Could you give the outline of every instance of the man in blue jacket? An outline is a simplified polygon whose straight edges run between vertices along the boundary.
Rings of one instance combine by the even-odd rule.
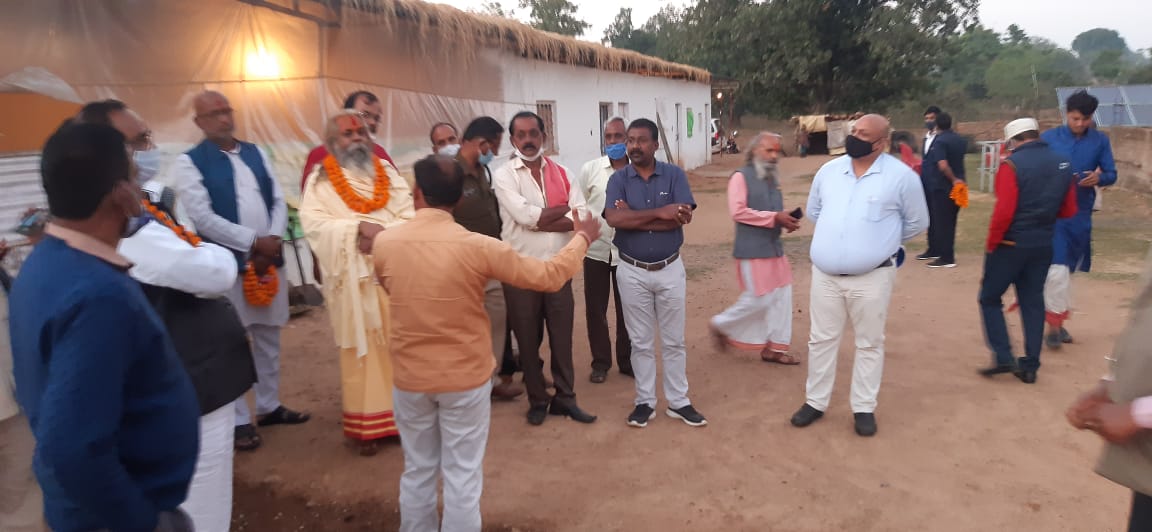
[[[1097,192],[1095,187],[1107,187],[1116,183],[1117,173],[1109,138],[1092,126],[1092,118],[1098,106],[1097,98],[1082,90],[1074,93],[1066,100],[1066,125],[1044,132],[1041,137],[1053,151],[1068,158],[1071,162],[1077,186],[1077,212],[1072,218],[1057,220],[1053,240],[1053,257],[1045,285],[1044,295],[1048,328],[1044,343],[1051,349],[1059,349],[1063,343],[1072,343],[1073,339],[1063,325],[1070,314],[1070,293],[1071,273],[1077,271],[1089,272],[1091,264],[1091,248],[1092,214]]]
[[[119,241],[140,227],[140,191],[122,133],[104,124],[63,125],[47,142],[42,152],[41,172],[52,220],[13,286],[10,299],[10,325],[17,399],[27,416],[37,443],[33,467],[44,493],[44,513],[49,526],[59,532],[102,530],[117,531],[192,530],[186,516],[177,509],[185,499],[197,457],[199,407],[191,382],[162,324],[139,286],[127,273],[132,264],[115,251]]]

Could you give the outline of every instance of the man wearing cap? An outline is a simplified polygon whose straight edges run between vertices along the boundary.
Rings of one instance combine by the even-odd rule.
[[[996,200],[987,238],[984,270],[979,299],[986,340],[994,355],[993,365],[979,371],[985,377],[1011,372],[1025,384],[1035,383],[1043,337],[1045,316],[1044,285],[1053,256],[1053,231],[1058,218],[1068,218],[1076,213],[1076,200],[1071,163],[1050,149],[1048,144],[1040,139],[1038,122],[1031,118],[1022,118],[1009,123],[1004,130],[1007,147],[1013,153],[999,168],[994,180]],[[1016,288],[1025,338],[1025,357],[1014,359],[1002,308],[1002,297],[1011,284]]]

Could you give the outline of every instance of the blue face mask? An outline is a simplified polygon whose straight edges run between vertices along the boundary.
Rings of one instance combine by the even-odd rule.
[[[605,153],[609,158],[611,160],[620,160],[626,158],[626,143],[609,144],[605,148]]]
[[[486,153],[480,155],[478,162],[481,165],[487,166],[491,163],[495,156],[495,155],[490,148]]]

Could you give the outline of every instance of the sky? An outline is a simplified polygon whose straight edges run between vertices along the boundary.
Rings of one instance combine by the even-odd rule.
[[[983,24],[1000,33],[1013,23],[1022,27],[1029,35],[1047,38],[1069,49],[1073,40],[1080,33],[1091,28],[1102,27],[1117,30],[1133,50],[1152,48],[1152,15],[1148,0],[982,0],[979,16]],[[617,0],[613,2],[602,0],[573,0],[579,7],[578,17],[593,25],[582,38],[599,42],[606,27],[610,25],[620,8],[632,8],[634,25],[639,26],[666,5],[684,5],[682,0]],[[479,9],[484,0],[433,0],[433,3],[447,4],[462,9]],[[527,10],[518,9],[518,0],[501,0],[504,10],[514,9],[517,18],[527,18]]]

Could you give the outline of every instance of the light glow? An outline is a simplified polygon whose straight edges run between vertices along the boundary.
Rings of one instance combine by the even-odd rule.
[[[246,61],[246,78],[251,79],[278,79],[280,76],[280,69],[276,56],[260,48],[259,51],[248,54]]]

